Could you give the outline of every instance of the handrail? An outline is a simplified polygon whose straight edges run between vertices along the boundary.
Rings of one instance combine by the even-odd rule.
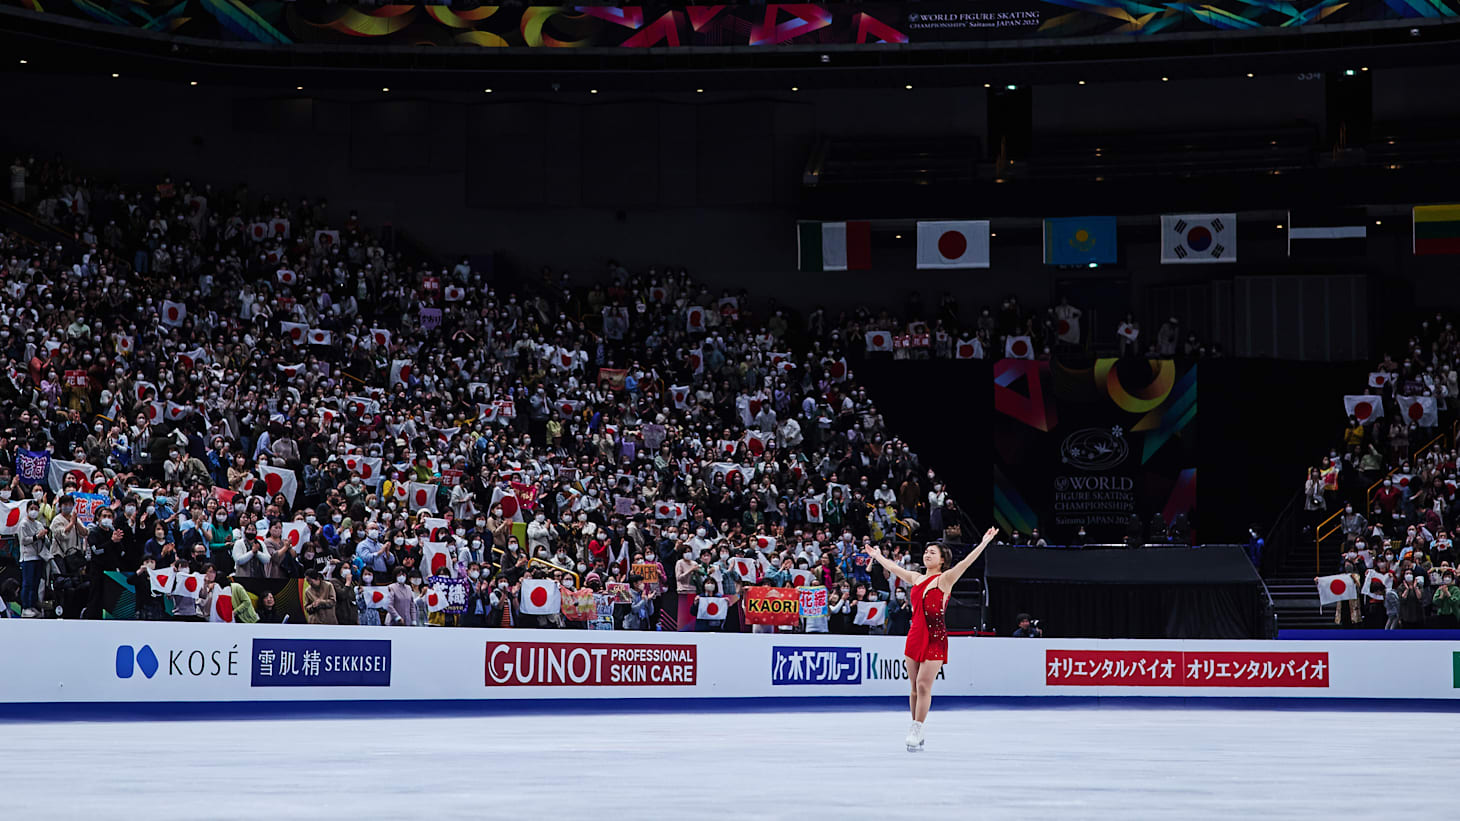
[[[1341,523],[1330,530],[1326,533],[1323,533],[1323,527],[1342,515],[1342,511],[1334,513],[1315,527],[1315,575],[1321,575],[1321,546],[1324,539],[1341,529]]]

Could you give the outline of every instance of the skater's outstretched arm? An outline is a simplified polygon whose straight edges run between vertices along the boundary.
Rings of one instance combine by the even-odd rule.
[[[999,533],[997,526],[987,529],[981,542],[960,561],[940,575],[937,583],[939,588],[944,592],[945,596],[950,593],[955,584]]]
[[[869,545],[864,548],[864,552],[886,570],[910,585],[916,585],[920,578],[918,574],[906,569],[884,556],[876,545]]]

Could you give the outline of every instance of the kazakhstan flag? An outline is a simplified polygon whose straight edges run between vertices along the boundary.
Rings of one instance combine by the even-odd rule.
[[[1115,217],[1074,217],[1044,219],[1044,262],[1050,265],[1086,265],[1091,263],[1112,264],[1118,262],[1116,248],[1117,222]]]

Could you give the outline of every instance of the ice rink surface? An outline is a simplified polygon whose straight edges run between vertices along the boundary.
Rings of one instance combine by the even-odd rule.
[[[413,718],[249,719],[244,705],[229,719],[215,721],[0,723],[8,758],[0,774],[5,817],[20,819],[251,819],[622,819],[879,819],[1290,818],[1349,817],[1436,818],[1448,815],[1435,783],[1448,783],[1460,766],[1455,713],[1116,708],[939,708],[935,698],[924,753],[908,754],[901,745],[908,723],[905,711],[865,708],[830,711],[532,714]],[[1361,784],[1388,785],[1366,798]]]

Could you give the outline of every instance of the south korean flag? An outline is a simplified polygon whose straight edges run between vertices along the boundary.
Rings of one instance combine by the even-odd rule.
[[[1168,264],[1226,263],[1237,261],[1236,232],[1236,213],[1202,214],[1162,215],[1162,238],[1161,263]]]

